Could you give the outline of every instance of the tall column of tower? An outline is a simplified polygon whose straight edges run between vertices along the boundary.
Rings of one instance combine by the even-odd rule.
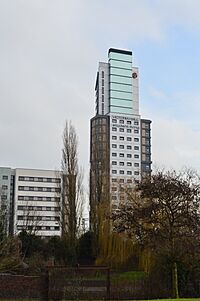
[[[132,66],[132,52],[124,50],[110,48],[108,52],[108,63],[99,62],[95,88],[96,94],[96,116],[91,119],[90,162],[90,204],[105,201],[109,201],[115,209],[119,202],[125,200],[125,195],[119,189],[119,184],[124,185],[130,185],[135,182],[140,181],[142,176],[151,171],[151,152],[150,129],[151,120],[141,119],[139,112],[139,73],[138,68]]]

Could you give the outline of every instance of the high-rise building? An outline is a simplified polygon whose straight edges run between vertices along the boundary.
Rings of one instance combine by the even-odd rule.
[[[132,65],[132,52],[124,50],[110,48],[108,52],[108,63],[100,62],[98,68],[95,87],[96,95],[96,115],[91,119],[90,142],[90,199],[91,209],[93,204],[99,203],[103,201],[109,201],[114,208],[118,205],[120,201],[125,200],[126,196],[119,189],[120,184],[125,185],[140,181],[142,176],[151,172],[151,121],[146,119],[141,119],[139,111],[139,72],[138,68]]]

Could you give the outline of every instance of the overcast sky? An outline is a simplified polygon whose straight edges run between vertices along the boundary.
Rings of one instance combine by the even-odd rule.
[[[54,169],[60,167],[63,128],[66,119],[72,121],[76,128],[79,139],[80,162],[88,173],[89,163],[89,119],[94,116],[94,87],[98,61],[107,61],[107,52],[110,47],[132,50],[134,54],[134,64],[140,68],[140,111],[141,117],[152,119],[152,156],[154,164],[168,168],[194,167],[200,172],[200,16],[200,0],[194,0],[8,0],[0,0],[0,166]]]

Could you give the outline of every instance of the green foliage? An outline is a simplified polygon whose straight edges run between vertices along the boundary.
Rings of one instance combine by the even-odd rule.
[[[32,266],[37,265],[37,259],[42,262],[46,261],[46,265],[48,262],[48,260],[53,259],[54,263],[58,265],[70,265],[74,264],[74,254],[70,246],[70,242],[66,238],[64,239],[57,236],[52,237],[47,240],[41,238],[33,234],[30,234],[25,231],[19,233],[19,238],[21,242],[22,254],[28,264],[32,263],[31,264]],[[91,232],[87,232],[80,237],[76,242],[76,252],[78,255],[77,259],[77,263],[82,264],[93,264],[95,259],[92,254],[92,241],[93,237]],[[38,267],[41,265],[38,261]]]
[[[89,265],[94,264],[95,260],[95,258],[93,252],[93,246],[94,236],[92,232],[89,231],[85,233],[79,238],[78,245],[78,263],[84,265]]]
[[[44,253],[45,247],[45,241],[39,237],[33,234],[29,234],[24,230],[20,232],[19,236],[18,236],[21,241],[22,245],[22,251],[23,257],[27,257],[27,258],[31,257],[34,253]]]
[[[21,262],[20,249],[20,243],[18,239],[17,238],[9,237],[7,238],[6,238],[0,242],[0,270],[1,272],[5,272],[18,268]]]

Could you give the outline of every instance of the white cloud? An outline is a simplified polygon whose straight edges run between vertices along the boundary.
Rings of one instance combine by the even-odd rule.
[[[153,138],[152,142],[153,148],[153,160],[155,164],[160,165],[164,165],[168,168],[175,168],[179,169],[185,166],[192,167],[199,171],[200,171],[200,131],[195,131],[188,127],[184,124],[175,120],[170,120],[162,119],[154,116],[153,127],[152,125],[153,133]]]

